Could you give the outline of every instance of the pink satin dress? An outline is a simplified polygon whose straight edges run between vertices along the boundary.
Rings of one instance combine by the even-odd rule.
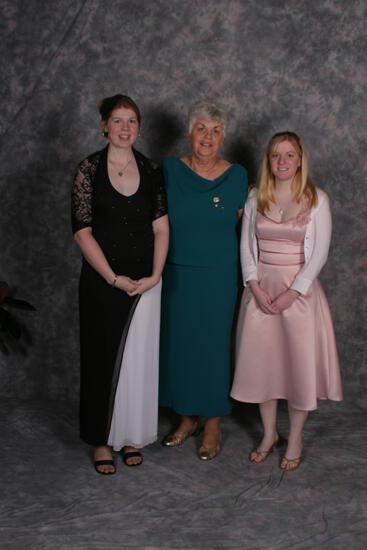
[[[238,401],[254,403],[262,403],[272,399],[286,399],[293,408],[301,410],[313,410],[317,408],[317,399],[328,399],[339,401],[343,399],[337,351],[332,321],[326,297],[318,280],[316,278],[306,296],[299,296],[290,307],[279,314],[266,314],[262,312],[248,288],[246,287],[242,300],[237,329],[236,366],[231,396]],[[259,252],[258,272],[260,285],[272,299],[290,287],[304,262],[303,243],[308,219],[305,215],[283,222],[276,222],[258,212],[256,222],[256,230]]]

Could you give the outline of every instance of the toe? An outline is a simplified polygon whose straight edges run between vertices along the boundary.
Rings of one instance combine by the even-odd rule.
[[[142,459],[138,457],[133,457],[131,458],[126,460],[127,465],[130,466],[135,465],[139,465],[142,461]]]

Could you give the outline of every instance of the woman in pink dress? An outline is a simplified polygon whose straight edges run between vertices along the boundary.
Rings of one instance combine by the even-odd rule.
[[[279,465],[283,471],[296,470],[300,465],[302,453],[302,431],[309,412],[317,408],[317,399],[343,400],[338,360],[332,321],[326,298],[317,277],[327,259],[331,235],[331,217],[328,196],[320,189],[315,187],[309,179],[306,153],[302,139],[293,132],[281,132],[272,137],[267,145],[258,187],[251,192],[245,206],[241,243],[241,260],[245,290],[241,306],[238,325],[235,375],[231,395],[235,400],[259,404],[264,431],[264,436],[258,447],[250,453],[250,461],[257,464],[262,463],[279,440],[276,425],[277,399],[286,399],[288,403],[290,430],[287,449]]]

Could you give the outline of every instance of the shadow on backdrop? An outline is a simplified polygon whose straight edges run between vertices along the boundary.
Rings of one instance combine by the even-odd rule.
[[[184,128],[178,117],[160,108],[156,108],[147,113],[147,117],[149,128],[148,134],[154,138],[150,143],[150,155],[155,161],[160,162],[169,157],[177,154],[178,143],[181,141],[185,134]]]

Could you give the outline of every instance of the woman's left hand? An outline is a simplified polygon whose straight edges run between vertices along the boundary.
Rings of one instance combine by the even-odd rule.
[[[158,284],[159,280],[160,279],[154,276],[149,276],[151,277],[146,277],[142,278],[139,280],[133,281],[137,284],[137,288],[130,292],[128,292],[129,297],[130,296],[134,296],[138,294],[142,294],[149,290]]]
[[[277,308],[279,313],[289,308],[293,303],[299,296],[298,292],[292,289],[288,289],[282,293],[273,301],[272,300],[272,305],[276,307]]]

